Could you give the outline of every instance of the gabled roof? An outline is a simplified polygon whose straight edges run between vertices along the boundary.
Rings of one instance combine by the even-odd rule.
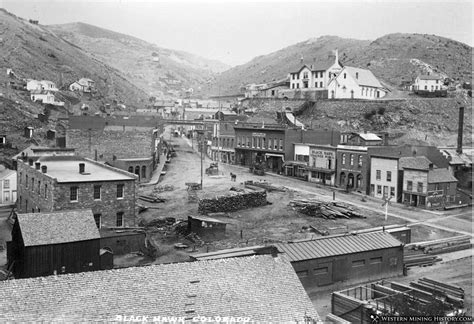
[[[360,133],[356,135],[359,135],[363,140],[368,141],[381,141],[382,139],[380,137],[373,133]]]
[[[8,169],[2,165],[0,165],[0,179],[4,179],[12,175],[12,174],[16,174],[16,171],[14,170]]]
[[[83,241],[96,239],[100,239],[100,235],[91,210],[89,209],[74,210],[46,213],[40,213],[18,214],[17,217],[25,247],[65,243]]]
[[[452,182],[456,182],[458,181],[451,173],[448,169],[433,169],[428,171],[428,183],[439,183]]]
[[[399,162],[400,164],[400,168],[405,169],[424,170],[428,170],[432,162],[424,156],[420,156],[418,157],[404,157],[400,158]]]
[[[361,86],[368,86],[378,88],[383,88],[382,84],[379,81],[371,71],[366,69],[359,68],[347,66],[345,66],[341,71],[339,75],[338,74],[338,78],[346,72],[352,77],[355,82]],[[356,75],[357,73],[357,77],[356,79]]]
[[[303,322],[306,316],[317,321],[321,320],[286,256],[259,255],[247,257],[157,265],[52,276],[4,281],[0,281],[0,322],[8,321],[15,322],[116,322],[119,315],[130,317],[139,315],[148,316],[149,322],[156,316],[173,316],[187,318],[186,323],[191,321],[195,316],[245,318],[254,323],[276,323]]]
[[[311,68],[307,65],[306,64],[302,66],[299,70],[293,72],[289,72],[292,74],[297,73],[299,73],[305,68],[309,69],[311,72]]]
[[[420,75],[417,77],[421,80],[443,80],[443,78],[437,75]]]
[[[372,232],[368,233],[329,236],[311,240],[302,241],[291,243],[279,243],[274,245],[281,251],[287,254],[291,262],[342,255],[376,250],[401,246],[403,244],[387,232]]]

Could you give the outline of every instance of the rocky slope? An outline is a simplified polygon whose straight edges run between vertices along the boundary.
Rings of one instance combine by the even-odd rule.
[[[98,59],[123,72],[129,80],[152,95],[157,95],[162,97],[184,95],[186,89],[193,88],[194,95],[207,90],[206,84],[213,78],[216,73],[226,70],[228,66],[218,61],[206,59],[186,52],[162,48],[137,38],[115,32],[84,23],[72,23],[60,25],[54,25],[46,27],[54,34],[86,51]]]
[[[332,50],[338,49],[340,61],[346,65],[370,69],[388,87],[395,88],[403,81],[411,80],[419,73],[435,72],[460,81],[470,81],[472,70],[472,47],[459,42],[434,35],[410,34],[389,34],[373,41],[363,40],[346,39],[333,36],[324,36],[298,43],[270,54],[257,57],[247,63],[233,68],[220,74],[212,85],[211,90],[213,94],[222,93],[232,94],[240,92],[240,87],[246,84],[267,82],[284,78],[292,71],[296,70],[304,64],[310,65],[318,60],[325,59]]]

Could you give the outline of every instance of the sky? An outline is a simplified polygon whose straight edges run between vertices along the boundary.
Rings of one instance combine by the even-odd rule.
[[[447,0],[439,2],[426,0],[411,1],[401,0],[395,2],[387,0],[327,1],[314,0],[300,1],[250,1],[244,0],[232,1],[172,1],[104,0],[0,0],[0,6],[20,17],[28,19],[38,19],[43,25],[82,22],[137,37],[162,47],[178,50],[182,50],[211,59],[215,59],[232,66],[243,64],[260,55],[264,55],[305,40],[325,35],[333,35],[345,38],[372,40],[390,33],[412,33],[433,34],[450,38],[473,46],[473,5],[471,0]]]

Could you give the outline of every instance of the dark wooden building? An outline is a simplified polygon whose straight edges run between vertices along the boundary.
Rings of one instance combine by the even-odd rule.
[[[341,281],[351,280],[356,281],[380,279],[386,277],[402,274],[403,270],[403,244],[387,232],[371,232],[369,233],[334,235],[311,240],[305,240],[282,244],[275,244],[279,251],[287,254],[292,265],[305,288],[309,288],[326,285]]]
[[[12,229],[12,241],[7,244],[8,265],[16,278],[23,278],[45,276],[56,274],[73,273],[98,270],[100,269],[99,251],[100,247],[100,236],[91,209],[85,210],[72,210],[59,212],[43,213],[18,214]]]
[[[226,223],[216,219],[205,216],[188,216],[188,232],[192,232],[195,233],[203,239],[220,239],[225,237]]]

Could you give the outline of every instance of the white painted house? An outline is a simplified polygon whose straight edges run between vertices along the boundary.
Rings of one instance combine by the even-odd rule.
[[[34,80],[29,80],[27,81],[27,85],[26,87],[28,91],[37,91],[41,90],[50,91],[54,91],[52,92],[58,91],[58,89],[54,82],[46,80],[40,80],[42,81]]]
[[[52,91],[38,90],[34,90],[30,92],[30,97],[32,101],[37,102],[41,102],[44,104],[49,104],[57,106],[64,106],[65,103],[61,101],[57,101],[53,92]]]
[[[444,79],[441,77],[437,75],[419,75],[415,80],[415,82],[413,88],[414,91],[425,91],[432,92],[442,90],[444,89],[443,82],[444,84]]]
[[[310,65],[303,65],[298,71],[290,72],[290,89],[301,89],[324,90],[326,89],[331,78],[338,74],[344,66],[339,61],[337,49],[336,51],[335,49],[334,56],[330,56],[324,60],[320,60]]]
[[[15,170],[11,170],[6,168],[2,165],[0,165],[0,205],[11,205],[15,203],[17,198],[17,173]]]
[[[401,194],[399,186],[399,157],[381,156],[371,156],[370,190],[370,196],[382,199],[384,197],[393,197],[392,202],[398,202],[398,198]]]
[[[334,99],[375,99],[384,97],[388,91],[373,74],[370,70],[353,67],[345,66],[336,77],[331,80],[328,86],[329,98]]]

